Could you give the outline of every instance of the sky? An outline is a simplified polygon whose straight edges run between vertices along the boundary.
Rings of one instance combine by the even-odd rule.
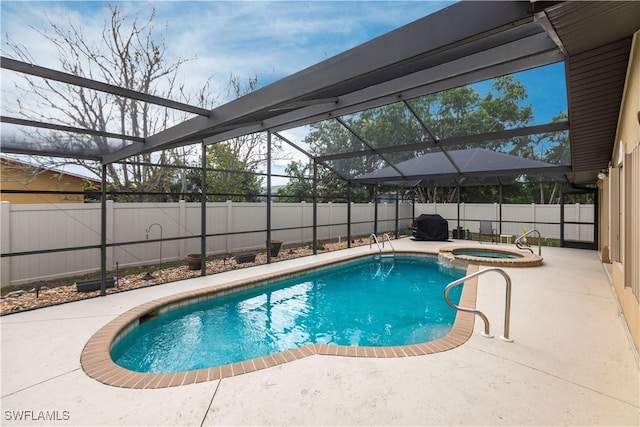
[[[138,17],[143,23],[155,7],[155,27],[165,33],[166,58],[169,63],[180,59],[193,58],[181,67],[181,75],[188,85],[198,87],[210,76],[216,81],[220,92],[225,92],[230,74],[245,79],[256,75],[262,85],[291,74],[447,6],[453,2],[395,1],[388,2],[356,1],[275,1],[134,1],[117,3],[125,14]],[[3,44],[3,55],[7,56],[6,36],[18,41],[27,48],[38,65],[53,67],[57,65],[56,52],[39,32],[51,32],[49,21],[64,27],[70,22],[81,23],[87,40],[99,43],[104,22],[110,16],[107,2],[90,1],[55,2],[51,1],[4,1],[0,3]]]
[[[260,85],[265,85],[303,69],[452,4],[444,1],[184,1],[169,0],[165,1],[129,1],[115,2],[126,16],[138,18],[139,22],[145,22],[155,7],[155,28],[164,35],[165,59],[169,62],[190,59],[180,67],[179,78],[188,90],[195,91],[210,78],[212,83],[211,92],[217,105],[229,99],[228,84],[231,75],[243,82],[256,76]],[[67,29],[70,22],[83,31],[82,36],[89,44],[100,44],[103,26],[110,15],[107,1],[11,1],[1,0],[0,8],[3,56],[16,57],[6,44],[9,39],[18,43],[30,54],[35,64],[60,70],[56,50],[42,33],[51,34],[51,24]],[[546,123],[562,109],[566,109],[566,101],[564,69],[561,64],[546,68],[544,72],[532,71],[523,73],[518,77],[528,86],[529,100],[533,105],[537,123]],[[2,83],[3,115],[11,106],[11,76],[3,70]],[[487,84],[476,86],[480,92],[488,90]]]

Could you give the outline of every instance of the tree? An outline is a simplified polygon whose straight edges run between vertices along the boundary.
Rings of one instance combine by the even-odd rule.
[[[567,131],[545,134],[541,141],[544,144],[548,144],[546,148],[544,146],[541,148],[542,160],[557,165],[567,165],[571,164],[571,156],[569,135]],[[557,182],[553,183],[547,203],[559,203],[559,195],[561,190],[568,185]],[[566,111],[562,111],[551,120],[554,122],[568,121],[568,115]],[[544,203],[544,192],[541,187],[541,203]],[[549,187],[550,183],[545,185]]]
[[[187,95],[185,88],[178,84],[178,69],[189,59],[179,59],[173,63],[166,63],[163,33],[157,32],[154,24],[155,12],[153,8],[146,20],[124,16],[118,4],[109,4],[110,16],[104,23],[101,44],[94,45],[86,38],[83,26],[71,21],[64,27],[50,21],[51,33],[39,32],[55,48],[62,71],[125,88],[167,98],[176,98],[187,103],[194,96],[202,105],[207,98],[208,82],[193,96]],[[28,87],[17,94],[18,114],[33,120],[130,135],[145,138],[185,118],[187,114],[171,111],[145,103],[76,86],[47,81],[41,83],[36,79],[24,75]],[[166,190],[182,171],[156,166],[173,162],[181,164],[192,154],[189,146],[178,149],[134,156],[122,164],[109,164],[107,169],[109,186],[117,191],[157,192]],[[69,144],[83,151],[109,152],[116,146],[125,147],[126,141],[117,142],[102,136],[72,135],[61,138],[54,133],[31,131],[28,135],[50,145]],[[72,163],[80,164],[97,175],[101,175],[101,166],[97,162],[73,159],[49,159],[50,166]],[[8,45],[18,58],[26,62],[35,62],[27,50],[9,38]],[[22,98],[35,98],[38,108],[24,102]]]
[[[276,138],[272,138],[271,143],[271,152],[270,159],[267,159],[267,134],[264,132],[258,132],[237,137],[223,142],[227,147],[225,153],[235,159],[237,165],[242,165],[245,170],[255,172],[259,170],[260,166],[264,165],[269,161],[273,162],[290,159],[290,155],[284,152],[281,141]],[[244,85],[236,76],[231,76],[229,83],[229,95],[233,98],[239,98],[252,92],[258,88],[258,76],[250,77]]]
[[[262,179],[257,173],[254,166],[250,166],[239,159],[230,143],[222,142],[207,146],[206,161],[206,192],[208,201],[223,202],[229,200],[239,202],[252,202],[259,201],[262,188]],[[202,167],[191,167],[185,174],[185,182],[181,184],[181,188],[185,188],[184,192],[192,193],[188,196],[181,196],[182,199],[189,201],[200,201],[202,192]],[[178,192],[178,181],[173,186],[173,191]]]
[[[223,143],[219,143],[208,147],[206,156],[207,160],[207,166],[218,170],[206,172],[207,186],[208,201],[224,201],[228,200],[237,201],[258,201],[258,196],[261,191],[261,180],[255,173],[254,167],[249,166],[237,157],[230,144]]]
[[[373,171],[378,163],[377,159],[365,156],[355,156],[350,158],[329,163],[326,167],[318,164],[318,191],[320,200],[346,200],[349,185],[345,178],[359,175],[368,172]],[[367,148],[364,142],[337,121],[333,120],[316,122],[310,125],[311,130],[303,141],[310,146],[310,153],[315,156],[347,151],[361,151]],[[301,162],[295,165],[292,161],[287,168],[289,175],[293,174],[288,184],[278,192],[283,195],[298,195],[300,190],[310,185],[313,174],[313,163],[304,164]],[[360,185],[354,185],[351,190],[353,200],[371,200],[373,196],[373,187],[367,187]],[[356,119],[347,121],[353,126],[363,122]],[[339,177],[332,169],[340,171]]]
[[[259,201],[258,195],[262,193],[263,178],[259,176],[260,168],[269,161],[288,160],[290,155],[284,152],[281,142],[272,138],[270,159],[267,159],[267,133],[261,132],[241,136],[207,146],[206,169],[214,169],[207,172],[206,177],[208,200],[213,201]],[[255,90],[258,86],[258,78],[254,76],[248,79],[246,83],[242,83],[238,77],[230,76],[228,96],[236,98],[243,96]],[[186,188],[191,193],[202,193],[201,170],[192,170],[186,173],[182,188]],[[191,166],[196,166],[194,161]]]
[[[290,177],[287,185],[279,189],[277,194],[282,197],[276,201],[285,202],[313,202],[313,161],[307,163],[299,162],[290,162],[284,173]],[[318,165],[317,170],[317,194],[319,202],[347,202],[348,182],[338,176],[328,168]],[[371,201],[371,189],[361,185],[356,185],[351,188],[352,201],[358,202]]]
[[[285,186],[279,189],[277,193],[281,198],[276,200],[284,202],[313,202],[313,181],[312,183],[313,165],[312,161],[306,164],[306,165],[301,162],[290,162],[285,169],[285,174],[291,177],[290,182]]]
[[[567,131],[562,131],[558,132],[548,132],[529,136],[525,138],[517,138],[511,153],[522,157],[540,161],[557,165],[565,165],[570,164],[570,157],[569,136]],[[539,197],[533,200],[541,204],[557,202],[557,196],[560,185],[557,183],[544,183],[540,182],[537,186]],[[566,111],[562,111],[551,119],[553,123],[563,122],[568,120],[568,116]],[[548,202],[545,195],[549,194]]]
[[[382,156],[364,154],[332,161],[331,166],[340,171],[343,177],[352,178],[385,167],[390,164],[416,157],[429,152],[434,146],[431,134],[439,140],[460,136],[489,133],[525,125],[533,120],[531,105],[522,105],[527,99],[526,88],[511,75],[493,79],[492,90],[483,97],[472,86],[464,86],[428,95],[408,101],[419,117],[419,121],[402,102],[363,111],[343,119],[345,126],[335,119],[312,124],[305,141],[310,147],[311,153],[317,156],[354,152],[391,146],[398,146],[415,143],[424,143],[424,149],[416,149],[386,153]],[[457,200],[457,187],[453,186],[443,189],[433,186],[420,186],[416,191],[421,201],[438,201],[451,202]],[[493,140],[483,142],[483,148],[503,151],[516,150],[529,145],[529,139],[525,138],[520,141]],[[477,145],[460,143],[447,146],[447,151],[476,147]],[[483,190],[475,187],[466,191],[467,197],[476,192],[475,199],[483,196]],[[373,196],[372,186],[368,191],[370,201]],[[484,196],[494,196],[485,191]],[[323,180],[321,186],[327,185]]]

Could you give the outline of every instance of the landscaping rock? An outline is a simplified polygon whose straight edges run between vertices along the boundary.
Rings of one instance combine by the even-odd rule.
[[[16,298],[21,296],[27,293],[25,290],[18,290],[9,293],[4,297],[9,298]]]
[[[3,315],[95,297],[100,296],[100,291],[86,292],[77,292],[74,283],[64,286],[46,287],[45,282],[41,282],[38,298],[36,298],[36,292],[29,292],[22,290],[14,291],[7,294],[0,300],[0,314]],[[187,265],[153,271],[152,280],[143,280],[144,274],[137,274],[119,277],[118,287],[106,289],[107,294],[122,292],[144,287],[151,286],[183,280],[200,276],[200,271],[189,270]],[[257,265],[266,264],[266,252],[257,253],[254,261],[241,264],[230,262],[230,258],[207,261],[206,270],[208,275]],[[312,249],[308,246],[298,248],[291,248],[279,254],[278,261],[312,255]],[[346,242],[340,243],[324,243],[324,249],[317,252],[326,252],[346,248]]]

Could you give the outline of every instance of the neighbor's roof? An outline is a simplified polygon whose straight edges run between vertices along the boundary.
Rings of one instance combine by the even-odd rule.
[[[6,167],[6,165],[12,165],[13,167],[29,169],[40,169],[43,171],[48,171],[53,173],[90,181],[95,184],[101,184],[101,181],[98,177],[86,175],[81,173],[75,173],[67,171],[57,168],[46,167],[21,160],[0,155],[0,162],[3,166],[1,167]]]

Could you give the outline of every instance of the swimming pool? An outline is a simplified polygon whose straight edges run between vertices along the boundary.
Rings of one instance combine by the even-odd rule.
[[[442,295],[446,284],[463,276],[465,271],[440,265],[434,257],[400,256],[393,259],[376,260],[369,257],[332,266],[267,285],[175,309],[150,319],[143,318],[140,325],[124,335],[112,349],[111,356],[118,365],[134,371],[160,373],[186,371],[239,362],[314,344],[332,344],[344,346],[393,346],[417,344],[438,339],[448,334],[455,319],[456,312],[447,305]],[[460,287],[453,296],[454,302],[460,299]]]
[[[80,356],[81,366],[86,375],[104,384],[116,387],[138,389],[155,389],[207,382],[253,372],[312,356],[362,358],[399,358],[429,355],[453,349],[467,342],[474,330],[475,315],[468,312],[458,312],[451,330],[446,336],[433,341],[401,346],[348,346],[332,344],[310,344],[270,355],[224,365],[173,373],[149,373],[137,372],[116,365],[110,354],[116,344],[139,325],[143,324],[160,315],[180,308],[270,283],[277,280],[307,273],[343,261],[353,261],[364,257],[371,258],[371,254],[363,254],[356,251],[350,251],[326,257],[310,257],[302,263],[285,261],[244,270],[240,276],[234,271],[206,277],[186,280],[184,284],[189,290],[155,299],[130,309],[115,317],[93,335],[84,347]],[[460,299],[461,306],[474,308],[476,303],[477,277],[464,282]],[[397,255],[410,255],[433,258],[437,255],[427,250],[415,250],[408,252],[395,251]],[[466,266],[466,274],[478,271],[477,265]],[[209,282],[209,286],[199,287],[203,280]]]

